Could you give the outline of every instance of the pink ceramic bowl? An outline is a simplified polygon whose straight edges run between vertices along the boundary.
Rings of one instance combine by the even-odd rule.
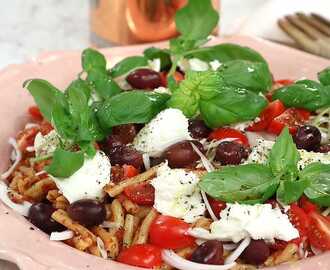
[[[0,258],[17,263],[21,270],[127,270],[141,269],[101,259],[78,251],[62,243],[50,241],[46,235],[35,228],[21,216],[15,213],[0,202]],[[7,143],[8,137],[15,136],[16,132],[23,127],[26,122],[26,109],[33,104],[33,100],[26,90],[22,89],[22,82],[30,78],[42,78],[48,80],[58,87],[64,89],[80,70],[80,52],[56,52],[46,54],[28,63],[20,65],[13,65],[0,72],[0,113],[1,117],[0,128],[0,172],[5,170],[8,165],[10,149]],[[280,79],[288,78],[297,79],[304,77],[314,79],[318,71],[330,65],[330,61],[313,56],[296,50],[271,43],[263,40],[240,36],[231,38],[217,39],[211,42],[215,43],[232,42],[251,47],[263,54],[270,64],[271,69],[275,78]],[[284,265],[271,269],[284,270],[294,269],[309,270],[330,270],[330,252],[298,263]],[[140,54],[146,46],[135,46],[105,49],[103,51],[110,61],[130,55]],[[164,43],[155,45],[164,46]]]

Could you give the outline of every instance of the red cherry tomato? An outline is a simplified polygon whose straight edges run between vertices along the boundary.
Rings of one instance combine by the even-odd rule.
[[[187,234],[188,229],[189,231],[190,226],[189,224],[177,218],[169,216],[159,215],[153,222],[150,227],[149,235],[149,239],[151,243],[159,247],[169,249],[176,249],[190,247],[195,245],[195,239],[191,236]]]
[[[312,212],[309,214],[310,220],[310,228],[308,237],[311,244],[313,246],[319,249],[324,251],[326,250],[330,250],[330,219],[316,212]]]
[[[246,135],[239,131],[235,129],[231,128],[218,128],[216,129],[210,133],[209,138],[211,140],[215,140],[232,141],[236,141],[234,142],[240,143],[244,145],[249,146],[248,137],[247,139]]]
[[[137,244],[139,245],[134,245],[128,248],[121,251],[117,258],[118,261],[122,263],[134,266],[142,267],[147,268],[153,268],[161,266],[162,262],[161,253],[161,249],[155,246],[148,244]]]
[[[310,220],[308,215],[306,214],[302,208],[301,208],[296,204],[291,204],[288,212],[289,218],[291,222],[294,226],[299,232],[300,237],[304,237],[308,235],[309,228],[310,224]]]
[[[222,201],[218,200],[208,196],[208,200],[211,207],[214,213],[217,218],[220,218],[220,215],[221,211],[225,209],[226,207],[226,203]]]
[[[169,73],[165,72],[160,72],[161,82],[162,82],[162,86],[167,87],[167,74]],[[180,72],[176,71],[173,76],[174,76],[174,78],[177,83],[183,80],[184,80],[184,75]]]
[[[319,210],[317,205],[313,203],[304,195],[300,198],[299,203],[300,207],[308,214],[311,212],[318,212]]]
[[[28,108],[28,112],[32,118],[33,119],[37,121],[39,121],[43,120],[43,117],[38,107],[36,106],[32,106]]]
[[[142,183],[130,186],[129,186],[124,189],[124,193],[130,200],[139,205],[148,205],[152,206],[154,204],[155,192],[154,187],[149,183]]]
[[[139,174],[139,170],[134,167],[135,166],[129,165],[123,165],[124,176],[125,180],[127,178],[131,178]]]
[[[276,80],[275,82],[276,84],[280,84],[284,86],[290,85],[294,83],[294,81],[289,79],[283,79],[279,80]]]
[[[269,103],[267,107],[262,111],[259,117],[260,117],[260,121],[254,123],[246,129],[249,131],[252,131],[257,132],[266,130],[274,118],[282,114],[285,110],[286,109],[283,103],[279,100],[275,100],[275,101]]]
[[[288,127],[291,134],[295,134],[297,130],[298,126],[302,125],[303,124],[309,119],[310,113],[309,111],[302,109],[292,108],[288,108],[290,109],[285,110],[282,114],[274,118],[271,122],[267,129],[268,132],[271,133],[278,135],[281,133],[282,129],[286,126]]]
[[[47,121],[44,120],[40,125],[40,131],[44,136],[48,134],[48,133],[54,129],[51,124]]]

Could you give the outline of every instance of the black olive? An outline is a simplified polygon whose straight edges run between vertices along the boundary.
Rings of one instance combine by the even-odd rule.
[[[223,246],[221,242],[216,240],[208,240],[196,248],[196,249],[191,256],[191,261],[204,264],[220,265],[224,264]]]
[[[65,230],[66,228],[51,218],[51,216],[56,209],[51,205],[50,204],[41,202],[42,203],[36,203],[31,206],[29,210],[28,217],[31,223],[46,233],[49,234],[53,232],[57,232]]]
[[[200,160],[200,157],[193,148],[191,144],[192,142],[202,153],[204,150],[202,144],[197,141],[189,141],[185,140],[172,145],[166,149],[163,155],[164,159],[168,160],[168,163],[171,168],[180,168],[191,167],[195,165],[198,160]]]
[[[194,120],[190,120],[189,123],[189,129],[188,127],[191,136],[195,139],[199,139],[206,138],[208,137],[211,131],[211,129],[206,126],[203,120],[196,119]]]
[[[243,159],[247,159],[249,154],[249,150],[241,144],[234,142],[224,141],[226,142],[222,142],[217,146],[215,160],[220,162],[222,166],[223,165],[236,165],[241,163]]]
[[[87,227],[96,226],[100,224],[105,220],[106,216],[106,210],[104,204],[101,203],[95,200],[89,199],[83,199],[77,201],[73,203],[69,206],[67,211],[71,219],[78,222],[78,223]]]
[[[268,246],[265,242],[264,240],[251,240],[250,244],[248,246],[241,255],[240,257],[247,263],[255,265],[259,265],[265,262],[266,260],[270,255],[270,250]]]
[[[153,70],[145,68],[141,68],[133,71],[126,77],[126,81],[134,88],[139,89],[143,89],[147,90],[147,89],[151,90],[159,87],[163,84],[162,83],[161,77],[159,73]]]
[[[321,133],[317,127],[309,125],[305,125],[300,127],[299,127],[296,133],[293,137],[295,143],[298,149],[304,149],[308,151],[311,151],[315,149],[320,145],[321,139]]]

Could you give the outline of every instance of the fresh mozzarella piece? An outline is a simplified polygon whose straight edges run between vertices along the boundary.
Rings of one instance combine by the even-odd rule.
[[[153,119],[138,133],[133,142],[133,146],[138,150],[144,153],[146,153],[151,157],[156,157],[160,156],[165,149],[171,145],[184,140],[190,140],[191,138],[189,134],[188,127],[188,120],[183,114],[180,110],[176,109],[169,108],[161,112]]]
[[[203,231],[192,229],[190,233],[196,237],[201,233],[201,239],[217,239],[223,241],[232,241],[236,243],[249,237],[256,240],[261,239],[272,242],[276,239],[287,241],[289,241],[295,238],[299,237],[299,233],[290,222],[288,216],[282,213],[280,209],[276,208],[274,210],[270,204],[242,205],[243,204],[227,204],[227,206],[220,214],[220,220],[212,223],[210,227],[211,232],[208,234]]]
[[[60,138],[58,134],[55,130],[51,130],[48,134],[44,136],[39,132],[36,136],[34,142],[35,155],[38,157],[38,156],[47,155],[53,153],[60,144]]]
[[[216,71],[216,70],[223,64],[218,61],[218,60],[214,60],[208,63],[210,64],[212,70]]]
[[[267,162],[270,151],[274,143],[274,141],[270,141],[261,139],[258,139],[255,147],[253,147],[252,151],[246,163],[253,163],[264,164]],[[326,164],[330,164],[330,155],[327,153],[323,153],[309,152],[305,150],[299,149],[300,159],[298,163],[298,168],[301,170],[307,166],[308,165],[315,162],[320,162]]]
[[[204,214],[205,210],[205,205],[202,201],[202,197],[200,193],[200,189],[198,188],[199,176],[192,172],[187,172],[183,169],[170,169],[166,163],[157,170],[157,177],[150,182],[155,189],[155,201],[154,206],[160,213],[178,218],[183,218],[186,222],[191,223]]]
[[[179,68],[183,71],[190,71],[188,70],[195,71],[204,71],[209,70],[210,67],[208,63],[201,60],[197,58],[192,58],[190,59],[184,59],[180,60],[178,64]]]
[[[57,178],[50,175],[55,182],[57,186],[62,193],[68,200],[71,203],[81,199],[100,199],[104,197],[103,187],[110,182],[111,165],[107,156],[102,152],[98,151],[95,156],[91,159],[86,159],[82,167],[71,176],[67,178]]]
[[[158,58],[152,60],[148,60],[148,64],[151,69],[157,72],[160,72],[161,66],[161,60]]]
[[[275,135],[264,132],[254,132],[246,131],[245,134],[247,136],[250,146],[254,147],[255,146],[258,144],[258,140],[263,139],[263,140],[274,141],[276,140],[276,136]]]

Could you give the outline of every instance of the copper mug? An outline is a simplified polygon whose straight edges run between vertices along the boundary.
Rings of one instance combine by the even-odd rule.
[[[91,40],[92,44],[98,47],[102,47],[112,45],[121,45],[159,41],[175,37],[177,33],[174,20],[175,12],[186,4],[188,0],[91,0],[91,6],[90,20],[91,26]],[[219,9],[219,0],[213,0],[214,8]]]

